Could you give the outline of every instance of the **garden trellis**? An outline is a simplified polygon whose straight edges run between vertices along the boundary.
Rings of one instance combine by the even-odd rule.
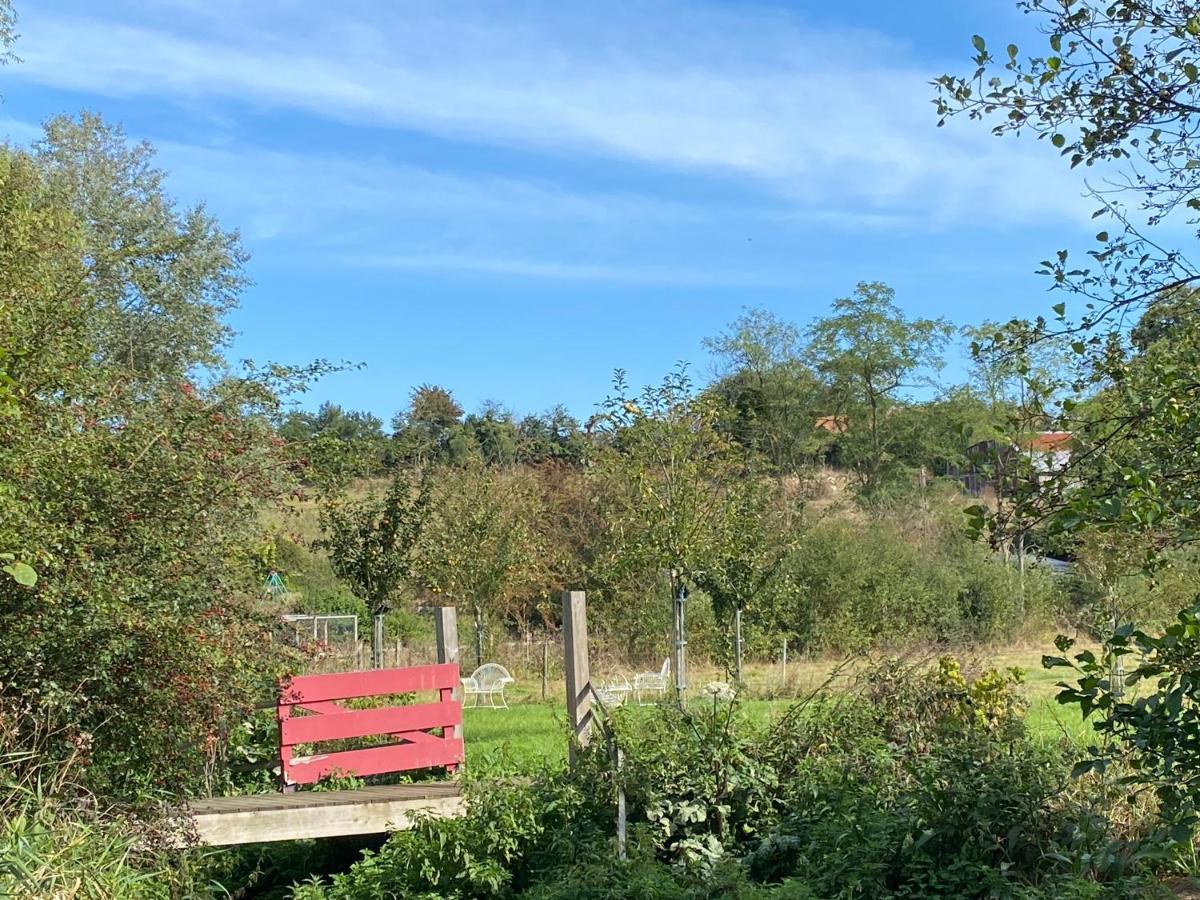
[[[286,614],[281,617],[285,624],[291,625],[294,642],[299,645],[306,640],[318,641],[328,646],[347,644],[352,647],[358,647],[358,616],[351,614]]]

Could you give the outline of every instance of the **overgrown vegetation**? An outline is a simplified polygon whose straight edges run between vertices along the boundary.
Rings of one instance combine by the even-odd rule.
[[[963,385],[937,381],[950,323],[906,316],[889,286],[865,281],[807,326],[749,309],[707,344],[720,374],[702,385],[682,366],[640,391],[616,373],[612,393],[584,423],[562,408],[522,418],[493,403],[468,414],[445,386],[417,385],[385,434],[381,417],[324,403],[315,413],[289,406],[286,396],[329,367],[230,366],[227,317],[246,283],[242,245],[200,207],[181,209],[166,191],[151,151],[93,114],[52,119],[31,147],[0,147],[0,718],[0,893],[34,897],[177,897],[249,887],[306,900],[378,897],[1150,897],[1158,875],[1195,871],[1195,833],[1200,820],[1200,613],[1196,608],[1200,349],[1196,271],[1150,233],[1173,213],[1200,210],[1195,128],[1200,10],[1181,0],[1021,0],[1047,33],[1044,56],[974,38],[975,74],[937,79],[939,114],[990,120],[997,135],[1033,130],[1074,165],[1133,164],[1133,176],[1097,202],[1116,225],[1080,265],[1063,249],[1043,269],[1083,312],[966,328],[976,368]],[[428,821],[349,862],[312,846],[201,857],[156,851],[155,800],[269,787],[274,731],[248,714],[283,674],[316,662],[276,637],[281,612],[386,615],[389,638],[410,639],[429,627],[421,612],[433,603],[457,604],[477,663],[502,640],[556,632],[556,591],[587,589],[595,644],[623,663],[657,662],[676,637],[741,680],[743,656],[772,658],[783,641],[796,653],[853,656],[854,683],[820,689],[767,723],[744,717],[727,683],[709,685],[699,701],[616,711],[572,769],[553,765],[528,782],[497,784],[487,767],[471,773],[469,817]],[[1099,643],[1095,651],[1062,636],[1046,667],[1072,671],[1058,698],[1092,720],[1094,747],[1030,739],[1015,671],[964,672],[951,655],[919,664],[864,664],[879,652],[1036,638],[1055,625]],[[631,823],[627,859],[616,850],[615,804],[622,791]],[[12,8],[0,0],[0,62],[15,36]],[[1076,563],[1069,579],[1034,564],[1046,552]],[[282,599],[261,587],[268,573],[283,573],[293,589]],[[294,512],[318,510],[303,535]]]
[[[767,725],[757,726],[742,716],[736,702],[720,699],[694,709],[620,710],[611,726],[625,763],[614,772],[608,748],[598,740],[574,770],[544,775],[530,785],[471,793],[471,815],[459,820],[429,820],[415,831],[394,835],[383,848],[327,882],[304,884],[293,895],[301,900],[346,900],[391,894],[415,897],[573,896],[670,898],[752,896],[797,897],[889,896],[1142,897],[1154,889],[1138,875],[1132,844],[1104,823],[1114,798],[1087,782],[1071,783],[1063,751],[1033,744],[1026,734],[1013,674],[993,671],[968,678],[948,656],[931,667],[889,662],[865,671],[851,691],[818,692]],[[630,860],[617,860],[614,850],[616,786],[625,790],[630,824]]]

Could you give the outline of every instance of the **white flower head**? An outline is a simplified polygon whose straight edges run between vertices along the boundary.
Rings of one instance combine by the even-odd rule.
[[[729,683],[721,681],[714,681],[706,684],[703,689],[704,693],[716,699],[723,700],[733,700],[735,696],[735,692],[733,688]]]

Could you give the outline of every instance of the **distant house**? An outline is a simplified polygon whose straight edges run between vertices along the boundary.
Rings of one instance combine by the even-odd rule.
[[[965,491],[978,497],[987,486],[995,489],[1003,485],[1005,490],[1016,490],[1014,480],[1020,476],[1026,460],[1029,465],[1028,475],[1039,485],[1064,470],[1069,464],[1074,447],[1074,433],[1065,431],[1040,431],[1013,443],[990,440],[976,443],[966,450],[969,461],[967,469],[961,476]],[[1021,465],[1014,465],[1019,458]]]
[[[1073,433],[1066,431],[1043,431],[1029,437],[1021,442],[1021,449],[1027,453],[1040,477],[1050,475],[1063,470],[1069,464],[1073,448]]]
[[[833,415],[817,417],[814,423],[814,427],[819,430],[823,430],[832,434],[840,434],[845,432],[848,427],[848,420],[846,416]]]
[[[814,421],[814,429],[817,433],[816,457],[826,465],[837,465],[839,461],[839,451],[836,438],[848,430],[848,418],[841,415],[818,416]]]

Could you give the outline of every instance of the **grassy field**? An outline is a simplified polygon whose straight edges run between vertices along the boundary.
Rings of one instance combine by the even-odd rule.
[[[463,717],[469,767],[476,770],[497,765],[509,770],[529,770],[566,760],[567,726],[564,703],[540,701],[540,685],[519,682],[510,695],[511,706],[508,710],[467,709]],[[1073,708],[1060,706],[1054,699],[1061,674],[1041,668],[1042,647],[1031,646],[991,650],[974,660],[976,666],[1022,669],[1026,680],[1021,690],[1029,705],[1027,720],[1034,736],[1047,741],[1083,742],[1090,730]],[[743,711],[749,716],[766,720],[783,714],[794,701],[825,682],[838,664],[831,661],[807,661],[791,665],[785,682],[778,666],[751,667],[746,674],[751,699],[742,700]],[[721,676],[719,671],[693,670],[692,683],[698,687]],[[641,714],[654,715],[653,708],[647,707]],[[710,702],[697,698],[694,703]]]

